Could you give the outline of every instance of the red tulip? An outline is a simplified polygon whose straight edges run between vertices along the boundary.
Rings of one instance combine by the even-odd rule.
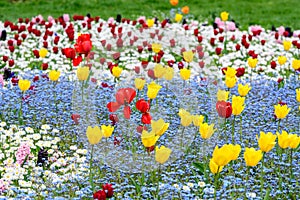
[[[78,114],[73,114],[72,113],[71,118],[77,126],[78,123],[79,124],[80,115]]]
[[[275,69],[276,67],[276,62],[275,61],[271,61],[271,63],[270,64],[272,69]]]
[[[245,68],[240,67],[236,69],[237,73],[236,72],[236,77],[240,77],[244,75],[245,71]]]
[[[215,50],[216,54],[219,55],[222,53],[222,48],[217,47]]]
[[[63,52],[63,53],[67,58],[74,59],[76,55],[75,49],[71,48],[64,48],[62,52]]]
[[[82,59],[82,57],[80,56],[76,57],[78,58],[74,58],[72,62],[73,62],[73,66],[77,66],[81,63]]]
[[[112,184],[104,184],[102,187],[103,191],[105,191],[106,197],[107,198],[111,198],[112,197],[114,192],[112,191],[114,190],[112,186]]]
[[[232,112],[232,107],[230,102],[220,101],[219,100],[216,104],[216,109],[218,113],[219,116],[225,118],[229,118],[231,116]]]
[[[111,114],[110,113],[109,118],[111,121],[112,125],[114,125],[118,122],[119,122],[118,116],[115,114]]]
[[[105,200],[106,198],[106,194],[104,190],[100,190],[96,192],[93,194],[93,199],[100,200]]]

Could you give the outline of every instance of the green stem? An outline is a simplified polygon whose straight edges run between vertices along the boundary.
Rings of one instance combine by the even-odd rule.
[[[263,166],[264,168],[264,160],[265,154],[263,151],[263,154],[261,166],[261,177],[260,178],[261,186],[260,190],[261,194],[261,198],[263,198],[263,193],[262,192],[263,188],[264,176]]]
[[[234,131],[235,128],[235,114],[232,122],[232,140],[233,144],[235,143],[234,134],[235,129]]]
[[[84,81],[82,81],[81,92],[82,104],[84,103],[84,90],[83,92],[84,88]]]
[[[240,132],[239,130],[240,136],[240,142],[242,142],[242,115],[240,115]]]
[[[160,199],[159,194],[159,186],[160,178],[161,168],[161,164],[159,164],[158,170],[158,174],[157,177],[158,175],[157,188],[157,199],[159,200]]]
[[[92,192],[94,192],[94,188],[93,179],[92,169],[93,155],[94,145],[92,145],[91,151],[90,166],[90,176],[89,174],[90,178],[90,183],[92,188]]]
[[[281,119],[279,119],[277,129],[279,133]]]
[[[183,129],[181,133],[181,144],[180,145],[182,149],[183,146],[183,138],[185,127],[183,127]]]
[[[293,177],[292,166],[292,158],[293,154],[293,150],[291,147],[290,156],[290,167],[289,165],[290,171],[290,179],[291,181]]]

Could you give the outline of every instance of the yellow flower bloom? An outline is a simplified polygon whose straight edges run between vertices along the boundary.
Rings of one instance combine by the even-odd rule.
[[[169,158],[172,151],[171,149],[164,147],[166,146],[161,146],[160,149],[157,145],[155,151],[155,160],[161,164],[164,164]]]
[[[190,78],[191,72],[189,69],[185,68],[181,69],[180,70],[180,75],[183,80],[188,80]]]
[[[231,160],[231,152],[230,148],[227,147],[229,146],[224,146],[220,148],[217,146],[216,146],[213,152],[213,158],[212,158],[215,163],[219,166],[224,166],[228,164]]]
[[[209,125],[206,123],[202,123],[200,126],[199,130],[200,134],[203,139],[208,139],[213,135],[214,131],[214,124]]]
[[[177,13],[175,16],[174,20],[177,22],[180,22],[182,20],[183,16],[183,15]]]
[[[225,79],[225,83],[228,88],[233,88],[235,85],[237,81],[237,78],[235,77],[226,77]]]
[[[187,114],[191,114],[189,112],[182,108],[180,108],[179,111],[178,115],[181,117]]]
[[[288,59],[284,56],[279,56],[278,59],[278,63],[281,65],[285,64],[287,60]]]
[[[113,76],[117,77],[116,78],[120,77],[121,73],[122,73],[123,69],[117,66],[115,66],[114,68],[113,66],[112,72]]]
[[[152,99],[156,98],[157,95],[159,91],[159,90],[163,87],[159,85],[152,81],[149,85],[148,83],[148,89],[147,94],[148,98]]]
[[[174,69],[171,67],[166,67],[164,77],[166,80],[172,80],[174,76]]]
[[[22,92],[26,91],[30,88],[31,82],[28,80],[19,80],[18,83],[18,85],[20,89]]]
[[[187,51],[183,52],[183,57],[185,61],[189,63],[193,61],[194,53],[191,51]]]
[[[154,134],[160,136],[164,134],[164,132],[168,129],[169,125],[169,123],[165,123],[163,119],[161,117],[160,119],[156,121],[152,120],[151,119],[151,124],[152,132],[156,133]]]
[[[245,97],[242,97],[233,95],[232,100],[232,114],[235,115],[240,115],[242,111],[243,111],[245,107],[244,105]]]
[[[193,117],[189,112],[185,112],[180,116],[181,118],[181,125],[185,127],[189,126],[192,122],[193,121]]]
[[[154,68],[154,74],[156,78],[162,78],[164,75],[166,70],[165,69],[161,64],[156,64]]]
[[[149,28],[153,26],[155,21],[153,20],[155,19],[148,19],[147,22],[147,24]]]
[[[48,52],[48,50],[44,48],[41,48],[39,51],[39,55],[41,58],[45,58]]]
[[[238,84],[238,92],[240,96],[245,97],[251,89],[251,86],[250,88],[249,84],[244,85],[240,84]]]
[[[220,16],[222,21],[227,21],[229,16],[229,13],[224,11],[225,12],[221,12]]]
[[[295,59],[292,61],[292,65],[293,69],[297,70],[300,69],[300,60]]]
[[[291,138],[291,140],[289,146],[289,147],[294,149],[297,148],[300,142],[300,136],[299,136],[296,134],[290,134]]]
[[[144,130],[143,131],[141,137],[143,145],[146,147],[150,147],[154,146],[157,141],[159,138],[159,136],[156,136],[154,132],[152,130],[150,133]]]
[[[230,157],[231,160],[236,160],[238,157],[241,151],[241,146],[237,144],[238,145],[229,144],[225,144],[227,145],[223,145],[225,146],[231,150]]]
[[[267,153],[268,152],[274,147],[276,143],[275,141],[277,137],[278,136],[274,135],[270,132],[267,133],[267,134],[261,131],[260,134],[260,135],[259,139],[257,134],[256,136],[258,140],[258,144],[260,148],[262,151]]]
[[[103,134],[104,137],[107,138],[111,136],[114,130],[114,127],[110,126],[111,125],[105,126],[107,125],[102,125],[101,127]]]
[[[299,103],[300,101],[300,88],[296,89],[296,99]]]
[[[157,43],[153,43],[152,46],[152,51],[156,53],[159,53],[162,47],[162,45]]]
[[[227,67],[227,71],[226,69],[224,72],[226,76],[227,77],[231,77],[231,78],[235,77],[235,76],[237,72],[234,68],[230,67]]]
[[[278,119],[282,119],[285,118],[291,109],[286,106],[288,105],[281,105],[279,104],[274,106],[275,110],[275,114]]]
[[[256,150],[253,148],[248,148],[246,147],[244,154],[244,159],[246,163],[246,166],[255,167],[262,158],[263,156],[263,154],[261,150]]]
[[[193,115],[193,123],[194,125],[199,127],[203,122],[204,118],[204,116],[202,115]]]
[[[90,72],[89,69],[89,67],[79,67],[77,70],[77,76],[80,81],[84,81],[87,80],[88,77]]]
[[[283,46],[285,51],[288,51],[291,47],[291,43],[292,45],[291,41],[283,41]]]
[[[255,58],[250,57],[249,59],[248,57],[248,64],[251,68],[255,68],[257,64],[258,60]]]
[[[283,149],[287,149],[285,148],[289,147],[289,145],[291,141],[291,134],[289,134],[285,131],[282,131],[281,135],[279,132],[276,132],[276,133],[278,137],[278,145]]]
[[[52,70],[49,72],[49,79],[52,81],[57,81],[60,75],[60,71]]]
[[[223,168],[223,166],[219,166],[212,160],[214,159],[210,159],[209,165],[210,171],[214,174],[221,172]]]
[[[221,90],[219,89],[217,93],[217,100],[220,101],[227,101],[228,99],[229,94],[230,92],[225,90]]]
[[[103,133],[98,126],[96,126],[93,128],[90,126],[89,125],[86,131],[86,134],[89,142],[91,145],[95,145],[95,144],[99,143],[99,142],[103,136]]]
[[[135,84],[135,86],[138,90],[142,90],[143,89],[146,82],[147,81],[139,78],[135,78],[135,82],[134,80]]]

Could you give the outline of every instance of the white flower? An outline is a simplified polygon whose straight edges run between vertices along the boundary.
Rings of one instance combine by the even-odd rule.
[[[30,127],[26,127],[25,130],[27,133],[34,133],[34,130]]]
[[[179,189],[180,188],[178,184],[173,184],[173,187],[177,189]]]
[[[195,187],[194,186],[194,184],[192,183],[187,183],[187,185],[191,188]]]
[[[203,181],[199,182],[198,181],[198,186],[202,188],[206,186],[205,182],[201,182]]]
[[[50,129],[50,126],[46,124],[45,124],[41,126],[41,129],[48,130]]]
[[[71,145],[70,148],[70,150],[77,150],[77,146],[75,145]]]
[[[183,186],[182,189],[187,192],[190,192],[190,188],[187,186]]]
[[[32,137],[33,140],[39,140],[41,137],[41,135],[37,133],[38,134],[33,134]]]
[[[2,127],[6,126],[6,122],[1,122],[0,125]]]

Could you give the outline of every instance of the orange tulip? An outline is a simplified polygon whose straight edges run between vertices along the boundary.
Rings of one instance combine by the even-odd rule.
[[[184,6],[184,8],[183,6],[181,10],[183,14],[188,14],[189,12],[189,7],[188,6]]]

